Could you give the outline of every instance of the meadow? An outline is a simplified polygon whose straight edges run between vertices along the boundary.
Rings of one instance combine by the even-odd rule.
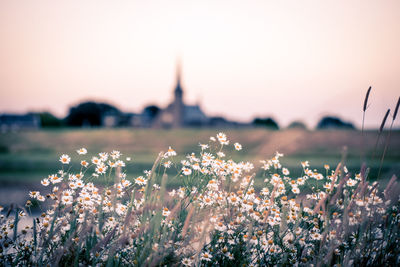
[[[150,169],[159,152],[164,151],[171,145],[178,153],[178,157],[183,158],[188,154],[198,149],[198,142],[207,142],[210,136],[215,135],[215,129],[187,129],[171,130],[127,129],[79,129],[45,130],[0,134],[0,184],[5,185],[32,184],[46,177],[49,173],[58,169],[58,164],[55,160],[62,154],[73,154],[77,148],[86,147],[90,155],[105,151],[119,150],[124,156],[132,159],[126,166],[127,172],[133,177],[143,174],[143,170]],[[241,153],[232,155],[235,160],[251,161],[256,163],[271,156],[277,151],[285,155],[284,164],[290,168],[295,175],[300,175],[302,170],[300,162],[308,160],[313,168],[322,168],[324,164],[335,165],[341,160],[343,149],[346,146],[346,163],[349,169],[354,171],[360,168],[362,153],[365,161],[371,169],[371,174],[377,174],[381,156],[383,152],[386,133],[381,136],[376,150],[377,131],[366,131],[363,138],[360,131],[340,130],[313,131],[297,130],[270,131],[262,129],[227,129],[225,133],[242,144],[244,148]],[[400,175],[400,131],[393,131],[387,153],[383,165],[381,178],[388,179],[393,174]],[[227,150],[232,151],[233,147]]]
[[[0,215],[0,264],[7,266],[65,266],[69,265],[102,266],[287,266],[350,266],[359,264],[363,266],[395,265],[400,263],[400,189],[396,177],[399,173],[399,132],[394,131],[378,178],[380,161],[387,133],[383,133],[380,142],[375,131],[307,131],[301,130],[267,131],[263,129],[249,129],[227,130],[217,134],[214,130],[196,129],[174,130],[90,129],[2,133],[0,141],[0,173],[2,193],[0,211],[7,211]],[[11,194],[20,190],[27,198]]]

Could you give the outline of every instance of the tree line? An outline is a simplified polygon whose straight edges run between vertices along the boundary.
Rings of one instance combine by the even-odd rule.
[[[59,118],[48,112],[43,112],[39,113],[41,123],[41,127],[45,128],[68,127],[99,127],[103,126],[103,120],[104,116],[109,115],[119,116],[125,113],[114,106],[106,103],[101,103],[89,101],[90,102],[84,102],[70,108],[68,115],[64,118]],[[334,116],[324,116],[318,123],[316,127],[318,129],[328,129],[332,128],[349,129],[355,129],[354,125],[350,122],[346,122],[339,118]],[[268,117],[256,117],[248,124],[251,126],[270,129],[271,130],[279,130],[281,128],[274,118]],[[161,110],[157,105],[149,105],[144,108],[142,112],[151,121],[158,115]],[[307,127],[302,121],[294,121],[286,128],[301,129],[307,129]]]

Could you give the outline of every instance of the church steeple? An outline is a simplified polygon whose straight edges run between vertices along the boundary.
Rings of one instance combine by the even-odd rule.
[[[183,90],[181,84],[181,63],[180,59],[178,59],[176,69],[176,83],[175,94],[175,98],[180,97],[178,98],[182,98],[183,94]]]
[[[183,100],[183,90],[181,84],[181,63],[179,59],[178,58],[176,69],[176,86],[174,92],[174,100],[172,104],[173,123],[172,124],[173,127],[176,128],[182,127],[184,123],[183,115],[185,106]]]

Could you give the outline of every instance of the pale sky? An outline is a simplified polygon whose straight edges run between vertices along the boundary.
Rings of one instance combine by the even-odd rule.
[[[369,85],[373,87],[366,123],[370,127],[378,127],[387,108],[393,108],[400,93],[400,0],[292,1],[235,1],[231,0],[169,1],[42,0],[0,0],[0,112],[19,112],[48,110],[59,116],[65,116],[71,106],[88,99],[108,102],[127,112],[139,112],[146,104],[166,105],[171,99],[175,83],[175,68],[177,57],[181,58],[186,103],[200,102],[205,113],[211,116],[220,115],[242,121],[248,121],[255,116],[273,116],[282,127],[294,120],[301,120],[313,127],[320,117],[327,114],[337,115],[356,124],[361,124],[364,95]]]

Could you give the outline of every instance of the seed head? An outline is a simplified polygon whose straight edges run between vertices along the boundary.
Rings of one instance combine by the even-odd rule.
[[[381,133],[383,129],[386,122],[388,116],[390,112],[390,109],[388,109],[384,117],[380,127],[379,132]]]
[[[371,90],[371,85],[367,91],[364,102],[363,111],[364,112],[366,111],[368,102],[369,95]]]
[[[396,105],[393,117],[393,122],[396,118],[397,114],[400,104],[400,97],[399,97]]]

